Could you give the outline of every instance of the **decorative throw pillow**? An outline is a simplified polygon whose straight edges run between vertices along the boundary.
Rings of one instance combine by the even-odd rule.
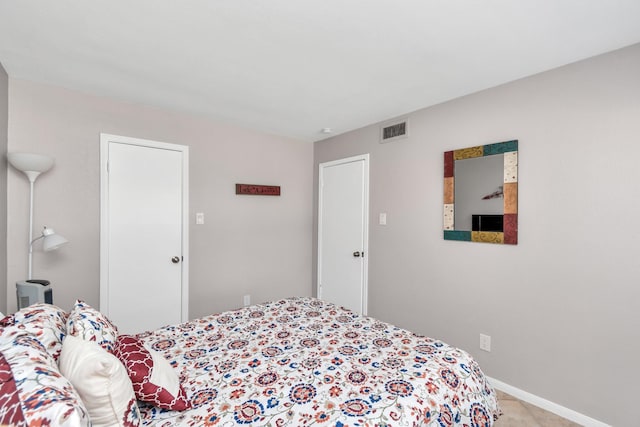
[[[21,403],[13,375],[9,364],[2,353],[0,353],[0,425],[5,426],[9,426],[20,427],[28,425],[24,417],[21,407]]]
[[[66,325],[68,314],[60,308],[54,305],[43,303],[38,303],[22,309],[15,313],[14,318],[15,325],[35,335],[53,357],[57,360],[62,347],[62,341],[66,333]]]
[[[88,341],[94,341],[109,352],[113,352],[118,333],[117,327],[104,315],[86,303],[80,300],[76,300],[73,310],[69,314],[67,325],[67,334],[76,336]]]
[[[133,336],[127,335],[120,335],[117,340],[114,354],[124,365],[133,384],[133,389],[138,400],[150,403],[162,409],[179,410],[189,409],[191,405],[187,399],[184,390],[181,386],[179,378],[175,370],[164,357],[163,355],[151,349],[146,348],[141,340]]]
[[[0,321],[0,327],[2,327],[13,326],[15,322],[15,318],[14,315],[10,314],[12,315],[7,315],[3,317]]]
[[[95,342],[87,341],[75,336],[70,335],[65,338],[59,361],[60,370],[72,383],[85,403],[92,423],[94,427],[118,425],[123,426],[139,426],[141,420],[131,382],[124,367],[118,359]]]
[[[27,425],[81,426],[90,424],[88,412],[76,391],[68,379],[62,376],[55,361],[52,356],[37,339],[33,334],[14,326],[0,329],[0,352],[10,368],[12,377],[17,391],[21,409]],[[5,405],[3,401],[1,407],[5,410]]]

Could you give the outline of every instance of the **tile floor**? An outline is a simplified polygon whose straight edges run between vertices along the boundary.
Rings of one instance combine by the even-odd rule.
[[[519,400],[514,397],[497,390],[499,401],[503,414],[494,425],[496,427],[579,427],[580,425],[563,418],[523,401]]]

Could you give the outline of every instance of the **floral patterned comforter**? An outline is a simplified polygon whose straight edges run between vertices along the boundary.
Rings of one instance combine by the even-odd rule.
[[[499,413],[496,395],[475,361],[465,352],[433,339],[421,336],[314,298],[292,298],[209,316],[176,326],[171,326],[138,335],[150,347],[162,352],[180,373],[183,386],[194,408],[184,412],[167,411],[150,406],[140,407],[146,425],[171,426],[217,425],[222,426],[369,426],[492,426]]]

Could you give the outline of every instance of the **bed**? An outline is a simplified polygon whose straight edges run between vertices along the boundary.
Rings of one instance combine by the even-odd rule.
[[[57,326],[66,330],[43,333],[43,327],[34,333],[60,369],[60,379],[70,381],[62,389],[79,393],[68,400],[66,410],[47,417],[56,417],[61,424],[80,425],[94,419],[91,403],[73,377],[84,379],[91,374],[71,372],[83,363],[68,355],[80,354],[85,358],[86,348],[76,353],[70,345],[92,346],[89,361],[110,357],[114,367],[127,373],[136,388],[135,371],[147,359],[145,374],[149,379],[152,365],[166,364],[179,383],[146,391],[151,397],[140,401],[140,387],[135,390],[133,402],[129,394],[121,398],[124,417],[116,422],[121,425],[193,426],[309,426],[492,426],[500,413],[496,395],[477,363],[465,352],[434,339],[417,335],[405,330],[317,299],[300,297],[281,300],[222,313],[132,336],[118,336],[116,327],[86,304],[79,301],[70,313],[58,312]],[[19,313],[3,321],[7,325],[0,334],[2,353],[6,356],[11,329],[21,324]],[[79,303],[85,317],[74,314]],[[83,406],[71,415],[73,405]],[[28,391],[18,397],[26,401]],[[157,403],[163,392],[165,400]],[[30,341],[30,349],[38,347]]]

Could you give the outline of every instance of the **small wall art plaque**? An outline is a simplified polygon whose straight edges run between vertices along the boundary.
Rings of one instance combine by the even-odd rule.
[[[263,185],[247,184],[236,184],[236,194],[245,195],[252,195],[275,196],[280,196],[281,193],[280,186]]]

